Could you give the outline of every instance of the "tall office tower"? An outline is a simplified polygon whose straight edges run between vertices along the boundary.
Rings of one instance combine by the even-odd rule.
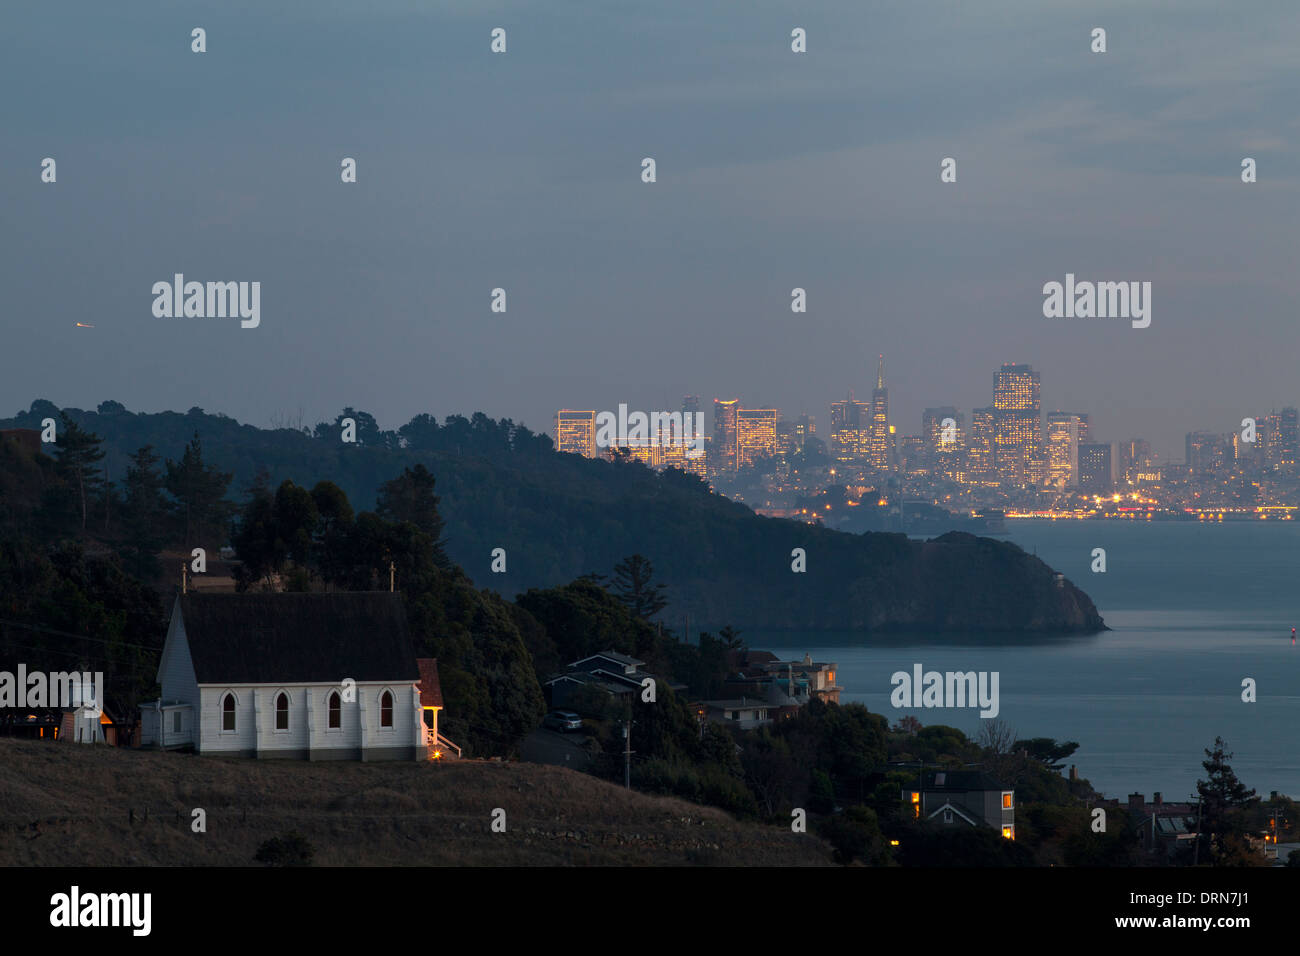
[[[698,395],[688,395],[683,398],[681,408],[683,413],[699,414],[700,410],[700,400]]]
[[[1118,457],[1118,449],[1111,443],[1081,443],[1078,447],[1079,486],[1081,490],[1102,494],[1110,494],[1114,489],[1117,477],[1115,468]]]
[[[1224,435],[1208,432],[1192,432],[1186,434],[1185,443],[1186,464],[1189,475],[1212,475],[1223,469],[1229,456],[1229,441]]]
[[[1281,422],[1281,415],[1275,411],[1257,420],[1259,429],[1258,440],[1260,444],[1260,461],[1261,467],[1274,471],[1280,464],[1281,454],[1280,442]]]
[[[1040,429],[1040,392],[1039,377],[1029,365],[1006,363],[995,376],[994,389],[994,407],[996,414],[994,432],[994,459],[999,480],[1013,484],[1032,482],[1036,470],[1035,459],[1041,454],[1036,447]]]
[[[802,453],[809,439],[816,436],[816,427],[815,416],[801,415],[793,424],[793,437],[798,450]]]
[[[888,423],[888,393],[884,379],[883,355],[879,355],[878,360],[877,382],[872,395],[870,433],[870,462],[873,468],[884,470],[889,468],[892,460],[893,442]]]
[[[737,469],[737,416],[740,406],[738,399],[726,400],[714,399],[713,422],[714,442],[711,450],[714,457],[711,467],[715,473],[723,472],[734,473]]]
[[[1080,429],[1079,433],[1081,442],[1086,443],[1090,443],[1090,416],[1086,413],[1077,413],[1080,421]]]
[[[777,431],[779,411],[773,408],[759,409],[742,408],[737,411],[737,469],[753,464],[758,459],[776,456],[779,450]]]
[[[965,416],[952,406],[944,406],[924,409],[922,419],[922,436],[930,452],[935,454],[952,451],[963,442],[965,430]],[[945,419],[951,419],[952,423],[945,436]]]
[[[1292,407],[1282,408],[1279,418],[1279,466],[1288,469],[1294,468],[1300,455],[1300,419],[1296,408]]]
[[[997,412],[995,408],[988,407],[973,410],[971,432],[967,458],[967,474],[971,481],[985,483],[996,480],[994,435]]]
[[[1079,482],[1078,448],[1081,425],[1078,414],[1055,412],[1046,417],[1048,467],[1047,484],[1056,490],[1077,487]]]
[[[836,460],[842,462],[865,461],[869,453],[870,426],[870,404],[856,401],[852,389],[844,401],[830,403],[831,418],[829,455]]]
[[[960,480],[958,476],[964,472],[961,462],[966,440],[965,416],[952,406],[925,408],[922,418],[922,438],[925,448],[924,457],[932,467],[935,475],[955,480]],[[951,422],[951,426],[945,426],[946,419]]]
[[[556,448],[558,452],[579,454],[588,457],[596,457],[594,410],[579,410],[560,409],[556,415]]]
[[[1040,436],[1036,436],[1026,448],[1025,453],[1025,466],[1026,480],[1031,484],[1037,487],[1042,487],[1047,484],[1049,467],[1047,446]]]

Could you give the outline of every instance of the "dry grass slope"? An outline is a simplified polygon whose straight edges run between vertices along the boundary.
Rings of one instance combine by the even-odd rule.
[[[315,763],[234,759],[0,739],[0,864],[10,866],[246,866],[265,839],[299,830],[316,848],[315,865],[404,866],[439,865],[506,866],[561,865],[829,865],[830,847],[815,836],[737,821],[720,811],[673,799],[641,795],[574,771],[541,765],[473,762],[423,763]],[[198,806],[207,812],[207,833],[191,833],[191,811]],[[494,807],[506,810],[507,833],[491,833],[490,818]]]

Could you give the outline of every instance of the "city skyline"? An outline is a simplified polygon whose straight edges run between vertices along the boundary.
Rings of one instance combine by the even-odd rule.
[[[1243,418],[1253,418],[1262,430],[1268,417],[1295,410],[1296,403],[1245,411],[1221,431],[1216,425],[1199,425],[1183,430],[1171,448],[1162,449],[1146,435],[1113,433],[1097,422],[1091,410],[1051,407],[1041,399],[1042,371],[1025,362],[1007,362],[994,372],[988,405],[941,405],[918,401],[915,396],[924,386],[910,388],[908,407],[920,406],[914,428],[889,412],[889,390],[885,382],[884,355],[878,353],[876,378],[870,401],[858,400],[855,389],[849,387],[844,398],[829,398],[818,410],[794,412],[768,403],[747,405],[744,397],[714,398],[711,435],[716,447],[726,446],[730,435],[730,459],[735,458],[735,425],[726,425],[741,409],[775,411],[777,420],[785,425],[803,417],[824,423],[817,434],[824,442],[840,425],[853,425],[863,432],[863,446],[857,456],[869,460],[877,468],[886,467],[882,443],[889,437],[900,443],[904,438],[926,436],[933,426],[928,420],[929,413],[948,408],[956,415],[958,434],[978,442],[978,412],[1007,413],[994,424],[990,421],[990,447],[1022,445],[1031,434],[1047,442],[1053,418],[1075,418],[1074,442],[1098,442],[1120,445],[1140,440],[1145,446],[1147,455],[1153,463],[1189,463],[1187,444],[1192,435],[1216,436],[1231,445]],[[699,410],[699,395],[684,395],[679,407],[670,402],[647,411]],[[546,432],[556,438],[555,411]],[[575,406],[564,406],[558,413],[572,412]],[[1002,473],[1002,478],[1011,480],[1015,475]],[[1020,425],[1014,421],[1018,416],[1025,419]]]
[[[1043,408],[1088,409],[1101,434],[1143,437],[1174,458],[1187,431],[1296,403],[1293,244],[1300,138],[1292,116],[1295,5],[1261,1],[1243,18],[1215,3],[1183,4],[1184,16],[1107,1],[1076,14],[1011,0],[988,9],[953,3],[940,20],[916,4],[868,8],[835,0],[810,11],[691,9],[673,19],[560,4],[498,11],[517,42],[493,56],[483,9],[376,0],[363,15],[326,3],[260,21],[258,43],[246,44],[240,4],[197,7],[212,40],[206,54],[191,53],[188,19],[152,0],[134,21],[74,0],[72,37],[36,8],[15,8],[0,48],[13,75],[46,78],[10,111],[0,198],[15,223],[4,244],[5,353],[20,356],[0,384],[0,408],[11,413],[38,397],[83,408],[109,398],[141,410],[208,408],[261,425],[302,408],[312,421],[352,404],[391,426],[420,412],[483,412],[547,430],[553,410],[573,403],[675,408],[681,395],[734,396],[813,416],[849,388],[870,401],[877,353],[889,356],[889,380],[944,386],[890,394],[891,416],[912,432],[927,405],[986,406],[986,370],[1012,360],[1044,370]],[[1121,320],[1045,318],[1042,287],[1067,277],[1151,283],[1149,328]],[[154,315],[152,286],[174,277],[260,283],[259,322]],[[1114,43],[1105,55],[1089,51],[1089,30],[1103,21]],[[791,53],[790,29],[807,28],[807,53]],[[1241,182],[1242,158],[1258,161],[1257,182]],[[58,160],[57,182],[41,181],[44,157]],[[657,159],[657,181],[641,182],[644,157]],[[343,158],[356,160],[356,182],[339,180]],[[792,312],[792,289],[805,290],[806,312]],[[956,181],[941,181],[943,159],[955,159]],[[112,104],[84,91],[113,89]],[[48,50],[64,51],[49,77]]]

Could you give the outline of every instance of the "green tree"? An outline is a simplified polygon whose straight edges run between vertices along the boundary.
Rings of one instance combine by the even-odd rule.
[[[383,484],[380,489],[376,512],[381,519],[396,523],[409,522],[429,537],[436,565],[446,568],[449,564],[442,539],[444,524],[438,509],[440,498],[434,493],[436,478],[422,463],[411,468],[405,468],[402,475]]]
[[[835,848],[835,860],[845,866],[857,860],[869,865],[886,865],[890,860],[890,853],[880,829],[876,812],[867,806],[850,806],[841,814],[830,817],[821,826],[822,832]]]
[[[1017,741],[1013,749],[1022,749],[1026,751],[1027,756],[1038,761],[1050,770],[1058,772],[1064,768],[1064,761],[1078,749],[1079,744],[1075,742],[1058,742],[1051,738],[1040,737]]]
[[[166,543],[166,530],[169,524],[170,506],[164,494],[164,480],[158,466],[160,460],[150,445],[146,445],[131,456],[123,486],[124,496],[121,519],[124,543],[137,577],[156,576],[161,568],[156,556]]]
[[[233,510],[225,496],[234,473],[222,473],[217,467],[205,465],[201,441],[197,431],[185,450],[179,463],[166,460],[165,488],[179,503],[180,518],[183,528],[183,540],[185,548],[205,542],[205,534],[212,534],[228,520]]]
[[[638,553],[626,558],[615,566],[614,590],[619,599],[630,609],[634,616],[649,621],[668,604],[664,593],[666,585],[653,583],[653,566],[647,558]]]
[[[1234,754],[1226,751],[1226,744],[1221,737],[1216,737],[1213,749],[1205,749],[1207,760],[1202,764],[1207,773],[1207,780],[1197,780],[1197,789],[1201,799],[1201,826],[1202,854],[1208,849],[1210,861],[1215,865],[1248,865],[1255,861],[1246,841],[1247,830],[1243,813],[1260,801],[1253,789],[1249,789],[1239,780],[1229,763]]]
[[[99,436],[82,429],[64,413],[60,413],[62,422],[57,443],[57,472],[74,492],[80,510],[80,530],[85,533],[87,520],[88,502],[105,485],[97,464],[106,454],[99,448],[103,441]]]

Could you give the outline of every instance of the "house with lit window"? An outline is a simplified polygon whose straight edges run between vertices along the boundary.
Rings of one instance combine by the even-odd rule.
[[[987,826],[999,831],[1004,838],[1015,839],[1014,790],[1004,786],[989,775],[980,771],[936,771],[925,774],[919,791],[915,786],[904,789],[904,798],[912,807],[916,818],[950,826]]]
[[[333,592],[329,593],[185,593],[176,598],[158,670],[161,698],[141,705],[141,744],[162,749],[192,748],[198,754],[316,760],[360,760],[425,759],[440,739],[436,723],[443,699],[437,683],[436,662],[416,661],[400,594],[386,592]]]
[[[814,699],[838,703],[841,689],[835,681],[837,664],[828,662],[814,662],[808,654],[801,660],[782,661],[770,652],[747,649],[730,650],[727,655],[727,669],[722,688],[727,698],[761,698],[769,704],[768,715],[776,721],[796,716],[801,708]]]

